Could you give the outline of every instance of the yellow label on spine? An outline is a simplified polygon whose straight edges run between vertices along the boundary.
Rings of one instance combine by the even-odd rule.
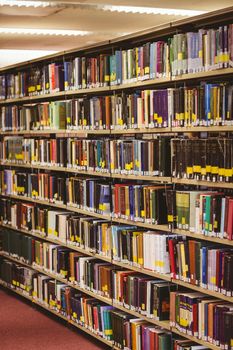
[[[196,165],[194,166],[193,167],[193,172],[200,173],[201,171],[201,166],[197,165]]]
[[[138,264],[141,265],[143,264],[143,258],[138,258]]]
[[[188,174],[192,174],[193,172],[193,168],[191,167],[187,167],[186,170],[187,175]]]
[[[173,214],[172,216],[171,214],[167,216],[168,222],[173,222]]]
[[[150,70],[149,67],[145,67],[144,72],[146,73],[144,74],[149,74]]]
[[[178,60],[183,60],[183,54],[184,53],[180,52],[178,54]]]
[[[141,217],[145,217],[145,211],[143,210],[141,210]]]
[[[219,168],[219,174],[220,176],[224,176],[225,172],[224,168]]]
[[[110,330],[105,330],[105,335],[109,336],[113,334],[113,331],[109,329]]]
[[[157,120],[158,124],[162,124],[163,120],[163,119],[160,115],[160,118],[159,116]]]
[[[216,277],[214,276],[213,275],[210,279],[211,283],[216,284]]]
[[[232,169],[225,169],[225,176],[227,177],[231,177],[232,175]]]
[[[214,174],[219,174],[219,169],[216,165],[216,167],[211,167],[211,173]]]
[[[186,223],[185,217],[182,217],[181,221],[182,225],[185,225]]]

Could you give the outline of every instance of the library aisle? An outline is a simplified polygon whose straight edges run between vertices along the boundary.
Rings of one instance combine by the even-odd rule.
[[[96,343],[94,339],[89,340],[89,337],[81,332],[76,331],[64,326],[61,322],[53,317],[48,317],[47,313],[45,314],[29,303],[25,308],[25,301],[9,292],[0,288],[0,328],[1,350],[24,350],[28,349],[33,350],[54,350],[75,348],[75,350],[94,350],[105,349],[104,344]]]

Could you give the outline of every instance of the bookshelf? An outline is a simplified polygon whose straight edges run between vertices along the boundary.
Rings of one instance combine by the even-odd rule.
[[[15,106],[20,109],[24,105],[33,105],[46,102],[79,99],[87,99],[135,93],[139,91],[151,89],[156,90],[174,89],[198,86],[204,81],[208,83],[230,81],[233,74],[232,60],[228,62],[229,67],[224,67],[226,56],[223,66],[204,71],[197,71],[193,73],[168,74],[168,76],[159,76],[155,78],[143,78],[136,81],[134,77],[115,85],[108,85],[110,77],[104,79],[103,86],[94,86],[75,88],[65,91],[40,92],[36,95],[2,99],[0,101],[0,108]],[[47,57],[0,69],[0,75],[21,73],[37,66],[42,70],[43,66],[55,63],[59,65],[64,61],[70,61],[76,57],[85,57],[85,59],[101,54],[110,55],[117,50],[129,50],[147,43],[162,40],[167,44],[167,39],[180,34],[192,31],[196,32],[204,26],[207,30],[230,24],[233,16],[233,7],[227,9],[157,27],[139,33],[92,46],[60,53]],[[228,121],[223,125],[173,126],[171,119],[167,127],[153,125],[142,127],[140,123],[133,127],[126,125],[111,125],[105,128],[86,125],[59,129],[41,126],[37,129],[31,130],[1,130],[0,135],[2,139],[6,137],[17,136],[36,138],[75,138],[91,140],[95,137],[108,138],[112,140],[124,139],[137,140],[145,136],[144,140],[151,136],[169,136],[173,138],[180,136],[202,137],[202,133],[230,137],[233,130],[233,121]],[[168,176],[157,176],[123,173],[114,173],[111,168],[107,171],[82,170],[64,166],[58,166],[5,161],[1,161],[1,169],[18,170],[30,170],[33,174],[42,171],[69,175],[74,174],[75,177],[92,178],[102,181],[108,182],[112,185],[129,181],[152,185],[161,184],[165,185],[165,193],[167,189],[167,185],[171,185],[173,189],[188,188],[196,189],[202,187],[215,190],[219,189],[226,191],[227,196],[233,188],[233,181],[213,181],[179,178]],[[178,235],[208,244],[208,243],[217,244],[221,248],[232,248],[233,240],[207,234],[195,233],[188,230],[174,228],[170,229],[166,224],[155,224],[118,217],[113,214],[105,215],[95,209],[81,209],[74,205],[27,196],[1,193],[2,198],[39,205],[49,208],[60,209],[92,218],[108,220],[113,225],[120,225],[135,226],[142,229]],[[150,277],[173,283],[179,287],[183,287],[190,291],[199,292],[222,301],[233,303],[233,297],[222,293],[195,285],[181,279],[175,279],[169,274],[163,274],[114,259],[112,254],[108,256],[86,249],[67,241],[60,241],[35,232],[17,228],[2,222],[1,227],[13,230],[25,235],[31,236],[43,241],[57,244],[101,261]],[[78,286],[60,275],[52,272],[34,263],[31,265],[5,252],[0,252],[1,256],[11,261],[30,268],[100,301],[137,318],[144,320],[153,325],[159,326],[164,329],[212,349],[218,350],[222,347],[182,332],[170,325],[169,321],[158,321],[117,302],[98,293]],[[112,341],[101,337],[83,325],[40,303],[33,297],[22,292],[18,288],[13,289],[1,280],[1,284],[67,321],[69,323],[86,332],[115,349],[119,349]]]

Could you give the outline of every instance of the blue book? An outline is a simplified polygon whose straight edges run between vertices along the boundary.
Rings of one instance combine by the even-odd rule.
[[[211,113],[211,92],[212,84],[205,84],[205,120],[206,126],[210,125],[210,122],[212,118]]]
[[[122,82],[122,52],[121,50],[117,50],[115,53],[116,57],[116,82],[117,84],[121,84]]]
[[[130,214],[130,219],[133,220],[134,215],[135,211],[135,207],[134,194],[134,186],[130,185],[129,188],[129,198]]]
[[[201,251],[202,253],[202,281],[200,281],[204,284],[202,285],[207,285],[207,255],[208,251],[207,247],[202,247]]]
[[[155,59],[155,43],[151,43],[150,46],[150,79],[154,79],[155,77],[155,63],[154,65]]]
[[[111,56],[110,57],[110,85],[116,85],[117,81],[117,70],[116,61],[117,57],[116,59],[116,54],[115,54]]]

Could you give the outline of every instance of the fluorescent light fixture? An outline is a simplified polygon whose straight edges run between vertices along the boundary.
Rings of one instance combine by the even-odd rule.
[[[117,6],[105,4],[95,4],[87,1],[85,3],[77,1],[38,1],[16,0],[0,0],[0,6],[7,6],[30,7],[48,7],[79,8],[101,10],[115,12],[122,12],[134,14],[157,15],[162,15],[185,16],[193,16],[202,14],[207,12],[205,11],[192,10],[182,9],[160,8],[149,7],[133,6]]]
[[[43,7],[52,6],[52,3],[47,1],[24,1],[18,0],[20,1],[14,0],[0,0],[0,6],[11,6],[26,7]]]
[[[87,31],[73,30],[45,29],[17,28],[0,28],[0,33],[3,34],[13,34],[34,35],[41,35],[60,36],[84,36],[94,34],[91,32]]]
[[[145,7],[131,6],[123,6],[103,5],[99,5],[99,9],[101,9],[105,11],[118,12],[122,12],[135,14],[139,14],[158,15],[158,14],[165,15],[188,16],[192,16],[199,15],[207,12],[206,11],[188,10],[184,9],[180,9],[160,8]]]

